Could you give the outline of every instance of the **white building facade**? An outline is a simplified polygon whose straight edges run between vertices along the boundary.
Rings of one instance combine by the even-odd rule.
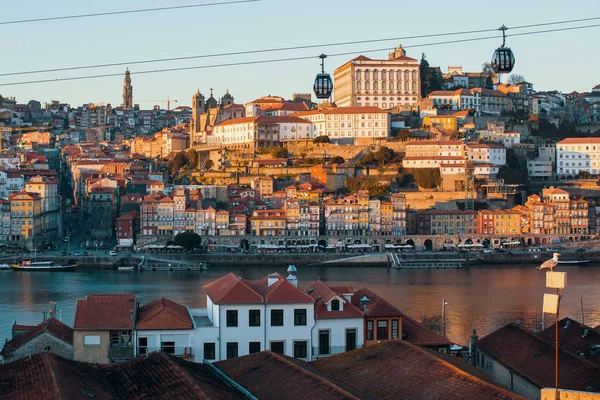
[[[582,172],[586,172],[592,175],[596,175],[600,173],[600,138],[570,138],[562,140],[556,144],[556,171],[559,176],[574,176]]]
[[[388,55],[388,60],[374,60],[364,56],[360,56],[342,65],[334,71],[334,90],[335,102],[339,107],[354,106],[373,106],[385,109],[397,107],[416,109],[420,98],[420,76],[419,61],[406,56],[405,50],[400,46]]]

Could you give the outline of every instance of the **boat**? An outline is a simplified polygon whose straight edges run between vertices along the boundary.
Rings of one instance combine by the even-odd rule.
[[[56,271],[75,271],[79,265],[77,263],[65,265],[57,265],[52,261],[40,261],[22,260],[21,262],[10,266],[13,270],[18,271],[43,271],[47,272]]]
[[[11,268],[9,264],[3,263],[4,264],[0,264],[0,270],[10,270]]]
[[[569,265],[571,265],[586,264],[590,262],[590,260],[560,260],[559,259],[558,264]]]
[[[120,271],[132,271],[134,270],[134,266],[119,266],[117,269]]]

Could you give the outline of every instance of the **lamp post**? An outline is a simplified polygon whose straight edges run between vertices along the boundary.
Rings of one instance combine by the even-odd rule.
[[[544,293],[543,302],[543,312],[547,314],[551,314],[555,315],[555,399],[560,400],[559,389],[559,330],[558,326],[559,320],[559,307],[562,294],[562,289],[566,288],[567,276],[567,272],[556,272],[552,270],[547,272],[546,273],[546,287],[555,289],[556,290],[555,294]]]
[[[446,305],[448,305],[448,304],[445,300],[445,298],[443,298],[442,305],[442,324],[443,322],[442,330],[442,334],[445,338],[446,336]]]

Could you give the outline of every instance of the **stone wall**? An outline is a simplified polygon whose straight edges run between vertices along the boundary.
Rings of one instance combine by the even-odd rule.
[[[48,333],[42,333],[25,344],[11,352],[5,355],[5,362],[8,362],[39,353],[45,352],[47,347],[51,353],[53,353],[69,359],[73,359],[73,345],[65,342]]]

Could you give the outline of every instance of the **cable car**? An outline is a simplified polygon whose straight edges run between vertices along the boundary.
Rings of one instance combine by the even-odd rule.
[[[511,49],[505,46],[505,32],[508,28],[504,25],[498,29],[502,31],[502,35],[503,39],[502,46],[496,49],[493,56],[491,63],[492,69],[497,73],[510,73],[514,67],[515,62],[515,58],[513,53]]]
[[[324,68],[324,60],[327,56],[325,54],[321,54],[319,57],[321,60],[321,73],[317,74],[314,84],[313,89],[317,99],[327,99],[331,96],[333,89],[333,82],[329,74],[325,73]]]

